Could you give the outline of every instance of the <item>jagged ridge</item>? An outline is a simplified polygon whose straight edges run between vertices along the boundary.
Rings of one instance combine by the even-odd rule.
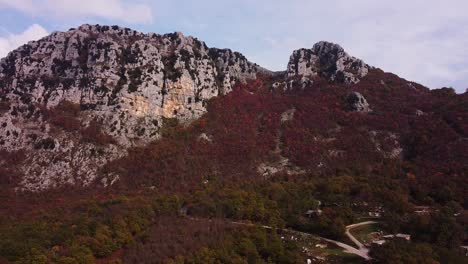
[[[242,54],[226,49],[208,48],[205,43],[193,37],[187,37],[178,32],[162,35],[152,33],[146,34],[126,28],[86,24],[66,32],[56,32],[38,41],[32,41],[12,52],[0,61],[0,97],[4,112],[0,117],[0,144],[2,149],[8,152],[24,151],[35,154],[27,155],[19,173],[26,175],[20,185],[27,189],[40,189],[64,184],[89,183],[96,177],[99,168],[110,160],[120,157],[129,147],[145,144],[157,139],[164,119],[173,118],[186,122],[196,119],[206,112],[206,102],[211,98],[229,93],[237,82],[242,83],[257,78],[258,74],[269,75],[274,73],[247,60]],[[358,82],[368,72],[368,66],[361,61],[347,55],[341,47],[333,43],[320,42],[310,50],[303,49],[294,52],[289,63],[286,78],[301,76],[307,79],[318,76],[337,82],[349,84]],[[103,145],[83,138],[90,138],[89,133]]]
[[[360,79],[368,74],[370,67],[361,60],[347,54],[341,46],[328,42],[322,41],[315,44],[312,49],[301,49],[294,51],[290,58],[287,72],[290,77],[298,75],[307,76],[320,76],[339,83],[352,84],[358,83]]]
[[[56,32],[38,41],[33,41],[12,52],[0,62],[0,97],[3,104],[8,108],[0,118],[3,128],[0,133],[1,148],[11,152],[22,150],[39,153],[28,157],[23,173],[30,176],[31,184],[23,182],[23,187],[52,186],[59,181],[72,183],[79,182],[89,182],[96,174],[99,166],[123,153],[126,148],[157,139],[163,118],[175,118],[185,121],[193,120],[206,112],[206,102],[211,98],[231,91],[235,83],[254,79],[259,72],[268,75],[268,71],[249,61],[239,53],[226,49],[208,48],[205,43],[193,37],[187,37],[180,33],[158,35],[153,33],[147,34],[116,26],[84,25],[66,32]],[[82,144],[71,137],[69,133],[58,133],[45,121],[44,110],[56,109],[64,101],[78,105],[81,111],[77,117],[83,127],[89,126],[92,122],[101,124],[100,128],[116,140],[115,144],[96,147],[92,144]]]

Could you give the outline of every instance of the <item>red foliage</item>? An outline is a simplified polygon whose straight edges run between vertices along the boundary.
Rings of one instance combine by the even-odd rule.
[[[120,173],[123,186],[156,186],[166,190],[185,190],[194,188],[206,180],[236,181],[250,179],[261,179],[256,169],[259,163],[272,160],[280,154],[290,159],[290,161],[314,174],[331,175],[338,173],[348,173],[354,175],[371,176],[377,174],[382,176],[401,177],[410,172],[418,176],[421,183],[430,179],[437,171],[453,180],[467,172],[466,142],[463,138],[466,132],[467,96],[453,95],[437,95],[418,84],[411,84],[393,75],[374,70],[358,84],[351,87],[336,86],[318,78],[313,85],[302,91],[272,92],[264,88],[269,79],[261,79],[245,85],[239,85],[228,95],[214,99],[208,103],[208,113],[190,127],[175,126],[161,140],[143,148],[132,149],[129,155],[109,165],[107,170]],[[361,92],[374,110],[370,113],[347,112],[344,99],[350,90]],[[389,158],[386,154],[396,148],[395,139],[403,149],[403,160]],[[292,121],[281,123],[281,114],[290,109],[296,109]],[[209,134],[211,141],[198,138],[201,133]],[[417,110],[424,111],[424,115],[416,114]],[[403,167],[403,163],[413,165]],[[282,153],[276,152],[278,146]]]
[[[42,111],[46,120],[51,124],[57,127],[59,127],[68,132],[75,132],[81,128],[81,124],[78,118],[80,111],[80,105],[67,101],[63,101],[54,108]]]
[[[102,125],[99,121],[93,120],[84,128],[80,120],[81,109],[80,105],[67,101],[61,101],[56,107],[49,109],[43,109],[42,114],[43,112],[44,119],[54,126],[62,129],[67,132],[77,132],[81,135],[81,139],[83,142],[101,145],[113,144],[116,141],[111,136],[103,132]]]
[[[11,103],[7,102],[0,101],[0,114],[1,114],[8,111],[10,108],[10,104]]]
[[[84,142],[91,143],[99,145],[106,145],[110,144],[115,143],[115,141],[112,136],[109,135],[103,132],[102,125],[102,124],[95,120],[92,120],[88,126],[80,131],[81,133],[82,139]]]
[[[196,252],[205,247],[213,246],[224,238],[225,233],[232,231],[233,227],[219,220],[193,220],[185,218],[167,217],[160,217],[156,219],[155,224],[148,232],[147,237],[130,246],[126,251],[123,259],[125,263],[167,263],[169,260],[174,259],[178,256],[185,256]]]
[[[0,150],[0,186],[5,187],[15,186],[21,178],[21,175],[17,168],[23,162],[25,157],[24,152],[21,151],[9,152],[5,150]]]

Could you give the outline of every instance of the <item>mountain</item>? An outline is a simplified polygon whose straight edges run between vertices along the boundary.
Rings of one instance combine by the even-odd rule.
[[[319,167],[325,168],[341,159],[356,159],[357,151],[373,156],[362,163],[377,158],[405,161],[415,147],[407,141],[421,131],[414,131],[412,126],[427,119],[448,128],[446,138],[439,139],[445,144],[436,148],[450,148],[456,137],[462,146],[466,143],[466,110],[464,106],[466,95],[458,95],[446,89],[432,91],[422,86],[383,72],[346,53],[340,45],[322,41],[310,48],[293,51],[285,72],[271,72],[249,61],[241,54],[227,49],[208,48],[205,43],[193,37],[187,37],[180,33],[162,35],[141,33],[130,29],[116,26],[83,25],[65,32],[56,32],[38,41],[33,41],[12,52],[0,61],[1,117],[0,143],[5,170],[4,183],[23,190],[39,190],[68,185],[89,185],[99,179],[106,186],[115,182],[123,175],[114,172],[104,175],[104,167],[131,154],[126,150],[147,146],[160,139],[165,123],[174,120],[187,126],[200,118],[204,119],[230,111],[222,106],[208,114],[209,104],[213,107],[220,100],[226,105],[247,95],[236,93],[238,98],[232,98],[233,89],[248,90],[256,100],[271,100],[290,105],[282,114],[278,109],[255,109],[258,115],[281,115],[274,125],[261,128],[274,134],[276,147],[265,152],[279,153],[280,162],[275,165],[260,159],[256,161],[257,171],[281,171],[284,166],[292,166],[298,171],[321,171],[322,169],[300,166],[302,157],[295,157],[287,143],[288,139],[277,126],[302,114],[326,119],[309,121],[330,123],[313,129],[313,140],[304,146],[293,147],[308,148]],[[361,146],[334,146],[334,142],[350,140],[360,135]],[[344,130],[342,123],[363,122],[359,125],[351,125],[353,132]],[[298,103],[302,100],[311,105],[310,109],[300,111]],[[454,107],[460,111],[447,113],[440,109]],[[207,131],[199,131],[207,140],[218,135],[214,134],[207,137]],[[304,126],[312,124],[295,124],[296,133]],[[245,107],[242,102],[237,102],[232,108]],[[230,116],[229,122],[236,122],[237,116]],[[208,123],[215,123],[219,117],[214,116]],[[273,100],[269,98],[272,94],[278,97]],[[309,137],[300,133],[299,138]],[[236,130],[228,126],[224,129]]]
[[[211,98],[231,92],[236,83],[245,83],[260,76],[275,76],[287,74],[288,80],[301,75],[303,85],[309,84],[309,78],[317,76],[348,85],[357,82],[368,73],[369,67],[361,61],[346,54],[342,48],[332,43],[320,42],[310,50],[302,49],[294,52],[287,67],[287,73],[273,73],[247,60],[242,54],[226,49],[208,48],[204,42],[176,33],[163,35],[145,34],[126,28],[114,26],[83,25],[76,29],[55,33],[38,41],[31,42],[10,53],[0,64],[0,80],[2,107],[0,142],[3,151],[17,155],[27,152],[16,174],[23,174],[19,187],[28,190],[36,190],[67,184],[88,184],[95,179],[100,167],[109,161],[122,156],[127,148],[146,144],[159,138],[161,126],[165,118],[175,118],[183,122],[191,122],[206,113],[206,104]],[[10,176],[9,183],[17,180]]]
[[[361,263],[370,258],[372,263],[460,263],[459,246],[466,243],[468,148],[468,93],[456,94],[452,88],[430,89],[372,66],[350,55],[338,44],[322,41],[312,47],[293,51],[284,71],[275,72],[262,68],[239,53],[226,49],[209,48],[201,40],[178,33],[161,35],[147,34],[116,26],[84,25],[66,32],[57,32],[12,51],[0,63],[0,189],[0,263],[270,263],[304,263],[307,259],[320,263]],[[348,230],[368,217],[377,219],[379,226],[359,229],[359,239],[387,239],[385,246],[360,245],[357,256],[336,253],[333,245],[318,236],[349,242]],[[397,233],[410,241],[388,238]]]
[[[322,77],[338,83],[350,84],[354,84],[359,82],[361,78],[365,77],[368,73],[370,67],[362,61],[347,54],[342,47],[336,44],[322,41],[314,45],[312,49],[302,49],[294,51],[289,61],[287,71],[289,77],[300,75],[303,76],[320,76]]]
[[[21,185],[28,189],[38,189],[56,186],[65,183],[88,183],[95,177],[98,166],[123,154],[127,147],[150,142],[157,139],[163,118],[176,118],[182,121],[194,120],[206,112],[206,102],[211,98],[231,92],[234,83],[255,79],[258,74],[272,73],[247,60],[242,54],[226,49],[208,48],[205,43],[179,33],[162,35],[146,34],[115,26],[84,25],[66,32],[57,32],[38,41],[31,42],[10,53],[0,64],[0,78],[1,96],[4,113],[0,119],[3,128],[0,134],[2,149],[11,152],[23,150],[39,154],[27,156],[21,172],[32,177],[23,178]],[[76,134],[88,134],[88,141],[78,140]],[[105,144],[111,136],[114,144]]]

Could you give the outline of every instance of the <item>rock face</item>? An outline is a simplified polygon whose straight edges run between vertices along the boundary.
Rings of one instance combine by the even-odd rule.
[[[347,54],[342,47],[336,44],[322,41],[315,44],[312,49],[301,49],[294,51],[288,64],[287,72],[289,77],[300,76],[312,77],[319,76],[339,83],[350,84],[354,84],[360,81],[360,79],[367,75],[370,67],[362,61]]]
[[[133,119],[142,120],[148,130],[137,138],[152,137],[152,131],[157,129],[161,117],[190,120],[198,117],[206,111],[205,104],[208,99],[230,91],[235,82],[255,78],[259,71],[267,72],[249,61],[239,53],[228,50],[210,49],[204,43],[192,37],[186,37],[180,33],[161,35],[140,33],[129,29],[116,27],[83,25],[79,28],[64,32],[57,32],[44,39],[23,46],[0,62],[0,76],[3,100],[16,101],[25,105],[40,104],[50,108],[65,100],[82,105],[87,110],[92,110],[103,114],[110,113],[108,123],[119,122],[112,134],[123,139],[136,137],[134,129],[138,129]],[[111,120],[118,116],[120,120]]]
[[[326,42],[317,43],[311,50],[303,49],[293,52],[286,73],[273,73],[247,60],[242,54],[226,49],[208,48],[205,43],[193,37],[187,37],[180,33],[160,35],[152,33],[146,34],[126,28],[86,24],[66,32],[56,32],[38,41],[32,41],[12,52],[0,61],[0,166],[6,166],[7,159],[2,156],[25,154],[19,166],[19,189],[37,190],[69,184],[74,185],[87,185],[93,182],[100,173],[100,168],[110,161],[126,154],[128,148],[148,143],[159,138],[159,131],[165,119],[176,119],[182,122],[189,122],[205,114],[207,101],[211,98],[229,93],[237,82],[244,83],[260,75],[282,76],[280,82],[286,87],[294,86],[295,79],[299,79],[302,90],[313,83],[312,76],[322,77],[338,83],[354,84],[367,74],[369,67],[361,61],[346,54],[340,46]],[[358,98],[357,111],[369,111],[367,103]],[[106,174],[102,181],[104,185],[112,184],[118,178]]]
[[[350,111],[361,112],[370,112],[372,111],[369,105],[369,104],[362,94],[361,94],[357,92],[350,92],[346,97],[346,109]]]
[[[259,71],[268,75],[268,71],[249,61],[241,54],[227,49],[208,48],[204,42],[176,33],[163,35],[147,34],[116,26],[84,25],[66,32],[56,32],[38,41],[30,42],[11,53],[0,61],[0,102],[5,109],[0,117],[0,148],[9,152],[21,150],[40,153],[27,156],[22,171],[26,176],[21,185],[27,189],[38,189],[68,183],[90,183],[96,175],[99,167],[107,161],[123,154],[126,148],[155,140],[164,118],[174,118],[186,122],[197,118],[206,112],[206,101],[213,97],[229,93],[235,83],[255,79]],[[63,102],[79,106],[81,111],[76,118],[82,127],[88,127],[91,122],[98,122],[103,133],[114,137],[115,143],[102,146],[82,142],[79,135],[74,135],[51,126],[44,113],[58,107]],[[37,148],[43,140],[54,142],[46,148]]]

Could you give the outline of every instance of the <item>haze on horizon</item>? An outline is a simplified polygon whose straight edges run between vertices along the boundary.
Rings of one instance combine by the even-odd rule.
[[[211,47],[228,48],[241,52],[252,61],[272,70],[285,70],[291,51],[300,48],[309,48],[318,41],[325,40],[338,43],[350,54],[360,58],[369,64],[397,74],[402,77],[425,85],[431,88],[454,87],[459,93],[464,92],[468,85],[468,0],[414,0],[410,2],[401,0],[384,1],[360,0],[332,0],[327,2],[311,0],[293,0],[289,1],[269,0],[202,0],[198,1],[180,0],[168,1],[130,0],[0,0],[0,57],[4,57],[8,52],[29,41],[39,39],[54,31],[64,31],[85,23],[127,26],[140,31],[162,33],[177,31],[194,36],[206,42]]]

